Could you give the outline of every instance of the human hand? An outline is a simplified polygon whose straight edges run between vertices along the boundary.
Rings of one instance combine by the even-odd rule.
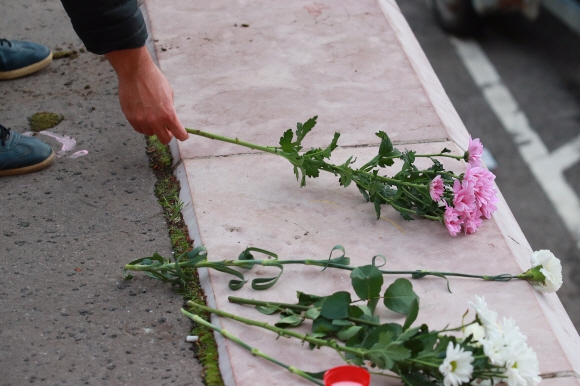
[[[137,49],[129,49],[110,52],[104,55],[111,64],[118,76],[118,92],[121,108],[130,124],[136,131],[149,136],[154,135],[165,145],[174,137],[182,141],[187,139],[188,135],[178,117],[173,104],[173,91],[168,81],[153,61],[145,46]]]

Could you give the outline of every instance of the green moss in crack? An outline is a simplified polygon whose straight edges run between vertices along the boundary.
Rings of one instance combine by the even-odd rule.
[[[150,158],[150,165],[158,180],[155,186],[155,194],[164,212],[168,226],[168,231],[174,253],[178,255],[191,250],[193,242],[189,237],[187,228],[181,215],[182,205],[179,198],[180,185],[172,170],[173,160],[168,146],[162,144],[154,137],[148,137],[147,142],[147,153]],[[191,334],[199,336],[199,340],[195,344],[196,354],[203,367],[203,376],[206,386],[223,386],[224,384],[219,370],[217,345],[212,331],[202,326],[196,326]],[[186,268],[187,273],[192,274],[193,280],[179,291],[186,300],[192,300],[196,302],[206,304],[206,298],[199,281],[197,271],[191,268]],[[206,320],[209,315],[205,315]]]
[[[28,118],[29,124],[32,131],[37,132],[43,131],[48,129],[54,127],[64,120],[64,116],[56,113],[46,112],[40,112],[34,114]]]
[[[190,250],[190,244],[189,237],[185,234],[183,230],[174,226],[169,228],[170,232],[170,236],[173,248],[176,254],[176,255],[180,255]]]
[[[164,145],[154,136],[147,138],[147,153],[150,158],[150,165],[156,173],[161,172],[166,177],[170,176],[173,177],[171,170],[172,164],[172,156],[170,151],[167,145]]]

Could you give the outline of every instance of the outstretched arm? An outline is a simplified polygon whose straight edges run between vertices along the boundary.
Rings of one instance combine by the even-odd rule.
[[[146,135],[156,135],[161,142],[165,144],[169,142],[173,136],[182,141],[187,139],[188,135],[178,117],[173,104],[173,90],[165,77],[154,63],[149,53],[145,47],[140,48],[119,50],[106,53],[105,56],[112,66],[117,74],[119,83],[118,92],[121,108],[127,119],[136,131]]]
[[[173,104],[173,91],[168,81],[155,64],[144,46],[147,34],[144,20],[136,0],[95,0],[91,1],[61,0],[64,7],[70,18],[75,30],[89,51],[96,54],[105,55],[117,74],[119,82],[119,97],[122,110],[129,122],[135,130],[146,135],[157,135],[161,143],[168,143],[174,135],[179,140],[187,139],[188,135],[176,114]]]

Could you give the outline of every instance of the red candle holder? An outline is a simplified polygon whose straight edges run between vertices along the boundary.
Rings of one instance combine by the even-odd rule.
[[[326,371],[323,378],[325,386],[369,386],[370,382],[370,373],[366,369],[355,366],[345,365],[347,366],[339,366]]]

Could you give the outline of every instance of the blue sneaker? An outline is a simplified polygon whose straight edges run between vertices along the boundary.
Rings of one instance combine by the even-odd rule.
[[[43,45],[31,42],[23,41],[0,39],[0,80],[5,80],[19,78],[33,73],[47,66],[52,60],[52,53],[49,48]]]
[[[50,146],[36,138],[25,136],[4,127],[0,124],[0,176],[5,176],[22,174],[37,171],[50,165],[54,158],[55,154]]]

